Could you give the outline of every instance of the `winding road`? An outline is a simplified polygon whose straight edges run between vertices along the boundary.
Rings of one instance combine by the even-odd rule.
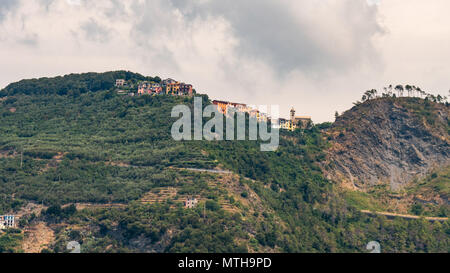
[[[448,221],[448,217],[424,217],[413,215],[398,214],[394,213],[384,212],[374,212],[367,210],[361,210],[362,213],[370,215],[380,215],[385,216],[389,218],[401,218],[409,220],[417,219],[421,219],[422,218],[429,221],[434,222],[443,222]]]

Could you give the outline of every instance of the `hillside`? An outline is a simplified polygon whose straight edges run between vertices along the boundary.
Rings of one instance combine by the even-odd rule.
[[[401,189],[417,178],[423,178],[433,170],[450,165],[450,121],[449,117],[450,107],[437,103],[427,101],[417,98],[380,98],[356,106],[339,117],[327,133],[330,137],[332,146],[328,152],[328,160],[330,164],[330,176],[339,177],[350,187],[365,190],[377,185],[386,184],[394,191]]]
[[[377,98],[356,106],[337,118],[336,122],[324,133],[330,141],[330,146],[327,150],[327,160],[322,163],[325,175],[338,183],[343,190],[347,201],[361,209],[369,209],[394,213],[434,216],[447,216],[450,209],[448,190],[448,172],[450,165],[449,133],[450,129],[449,113],[450,109],[448,105],[417,98],[403,98]]]
[[[280,148],[275,152],[261,152],[259,143],[250,141],[226,141],[216,142],[198,141],[174,142],[170,136],[170,126],[176,120],[170,117],[171,108],[179,103],[192,107],[193,98],[174,96],[120,96],[112,85],[114,75],[126,72],[111,72],[103,74],[84,74],[49,79],[27,80],[12,84],[0,92],[0,214],[11,213],[20,216],[19,229],[0,234],[0,252],[26,251],[65,252],[67,243],[73,240],[80,242],[85,252],[364,252],[367,242],[378,240],[386,252],[449,252],[449,222],[431,222],[424,220],[387,219],[382,216],[371,216],[360,212],[359,204],[346,197],[331,179],[326,178],[321,167],[327,161],[327,150],[334,145],[323,134],[328,125],[318,125],[306,130],[281,133]],[[67,86],[66,79],[71,79],[70,86],[85,86],[82,92],[58,92]],[[200,203],[193,209],[184,208],[183,201],[194,196]],[[147,77],[128,72],[125,76],[136,82]],[[106,78],[106,85],[89,85]],[[210,103],[209,98],[203,94],[204,105]],[[197,169],[229,171],[225,172],[201,171]],[[446,176],[441,174],[431,180]]]

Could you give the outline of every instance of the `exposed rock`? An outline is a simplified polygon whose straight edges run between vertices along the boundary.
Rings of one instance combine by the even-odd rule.
[[[450,107],[416,98],[379,98],[356,106],[339,117],[328,132],[332,145],[328,152],[327,166],[324,167],[329,178],[333,180],[339,180],[356,189],[365,190],[381,183],[389,183],[392,190],[399,190],[416,178],[423,177],[435,168],[441,168],[450,164],[449,133],[449,112]]]

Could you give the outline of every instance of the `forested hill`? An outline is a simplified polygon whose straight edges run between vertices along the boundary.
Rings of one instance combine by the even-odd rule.
[[[281,133],[280,148],[275,152],[260,152],[260,143],[247,141],[195,142],[174,142],[170,136],[170,128],[175,120],[169,116],[174,105],[185,104],[192,107],[193,98],[178,96],[130,96],[118,94],[113,85],[116,77],[136,80],[149,78],[128,72],[111,72],[103,74],[82,74],[50,79],[28,80],[12,84],[0,92],[0,215],[8,213],[20,216],[19,230],[10,230],[0,234],[0,252],[25,251],[65,252],[68,241],[81,242],[83,252],[365,252],[369,241],[379,241],[386,252],[449,252],[449,222],[431,222],[424,220],[387,219],[383,216],[371,216],[361,213],[358,205],[322,174],[321,163],[327,160],[326,151],[331,145],[322,132],[331,126],[325,123],[308,129]],[[186,209],[183,202],[189,198],[195,198],[200,202],[195,208]],[[195,169],[227,170],[232,173],[219,173],[200,171]],[[209,102],[208,96],[202,95],[204,106]],[[32,238],[47,238],[37,243]],[[34,232],[47,235],[34,237]]]
[[[60,77],[49,78],[31,79],[24,80],[14,83],[9,84],[6,88],[0,91],[0,96],[10,96],[22,94],[27,95],[41,95],[45,94],[49,95],[53,94],[62,95],[69,95],[76,96],[88,92],[95,92],[103,90],[108,90],[114,87],[116,79],[124,79],[128,81],[152,81],[159,82],[162,80],[158,77],[147,77],[140,74],[127,71],[113,71],[115,72],[97,73],[71,74]]]

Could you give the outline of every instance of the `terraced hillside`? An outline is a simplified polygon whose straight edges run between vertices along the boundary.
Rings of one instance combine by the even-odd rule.
[[[172,107],[181,103],[192,107],[193,99],[188,97],[156,96],[120,96],[113,87],[115,78],[125,78],[137,81],[149,78],[133,73],[120,71],[101,74],[87,74],[23,81],[11,85],[0,92],[0,213],[21,214],[18,229],[0,234],[0,252],[23,251],[65,252],[67,243],[74,240],[81,242],[83,252],[364,252],[367,243],[377,239],[386,251],[401,252],[416,251],[449,252],[449,222],[437,223],[424,220],[387,219],[382,216],[371,216],[360,212],[359,203],[346,197],[332,181],[324,176],[321,166],[327,159],[326,151],[331,145],[323,132],[331,125],[321,124],[310,129],[281,133],[280,148],[275,152],[260,152],[260,142],[245,141],[233,142],[174,142],[170,136],[170,128],[175,120],[170,117]],[[189,197],[195,197],[200,202],[194,209],[186,209],[182,202]],[[44,226],[49,236],[40,236],[36,229]],[[228,171],[226,172],[204,172],[197,169]],[[26,207],[41,207],[41,211],[27,210]],[[207,96],[202,96],[205,106],[210,102]],[[34,245],[44,241],[45,247]]]

